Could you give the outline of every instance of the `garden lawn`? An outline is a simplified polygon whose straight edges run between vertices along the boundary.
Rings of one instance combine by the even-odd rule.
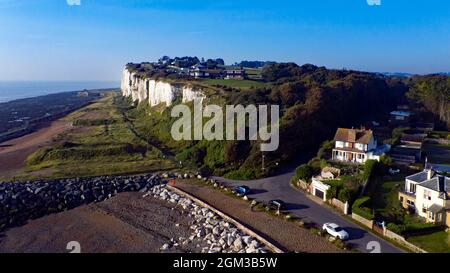
[[[436,253],[450,253],[450,233],[443,231],[437,232],[425,235],[409,237],[407,240],[412,243],[425,250],[429,252]]]

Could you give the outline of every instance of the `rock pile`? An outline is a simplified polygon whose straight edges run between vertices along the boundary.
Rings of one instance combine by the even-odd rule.
[[[117,177],[104,177],[80,178],[45,181],[5,182],[0,183],[0,231],[5,228],[20,225],[31,219],[35,219],[55,212],[59,212],[77,207],[81,205],[93,202],[99,202],[112,197],[116,194],[122,192],[137,191],[146,192],[154,186],[161,183],[161,178],[156,175],[147,175],[131,177],[127,176]]]
[[[183,197],[171,191],[163,185],[158,185],[149,190],[145,196],[152,196],[171,203],[180,207],[188,213],[192,220],[190,228],[191,234],[188,238],[184,238],[172,239],[161,247],[161,251],[168,251],[182,245],[194,245],[198,248],[201,248],[201,253],[264,253],[268,251],[254,238],[242,232],[232,224],[223,219],[218,215],[209,209],[201,206],[192,201],[191,199]]]

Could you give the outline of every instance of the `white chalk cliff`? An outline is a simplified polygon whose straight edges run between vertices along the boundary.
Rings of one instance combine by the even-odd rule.
[[[168,83],[161,80],[145,79],[138,76],[134,73],[125,68],[122,73],[121,86],[122,96],[131,97],[133,101],[138,102],[148,101],[150,106],[155,106],[164,103],[169,106],[173,103],[176,98],[181,97],[183,104],[197,99],[203,100],[205,96],[203,92],[197,90],[193,90],[192,87],[185,85]]]

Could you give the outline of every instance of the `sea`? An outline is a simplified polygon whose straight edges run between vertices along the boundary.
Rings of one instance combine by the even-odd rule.
[[[86,89],[88,90],[95,89],[119,88],[120,84],[119,82],[98,81],[0,81],[0,103],[19,99],[28,98],[44,95],[70,91],[78,91]]]

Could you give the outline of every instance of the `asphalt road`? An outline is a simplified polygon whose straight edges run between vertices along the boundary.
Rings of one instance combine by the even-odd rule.
[[[348,232],[350,236],[348,242],[361,252],[368,253],[373,249],[367,249],[369,242],[375,241],[379,243],[381,248],[381,253],[403,253],[404,251],[394,246],[388,242],[373,234],[368,232],[352,222],[344,218],[330,208],[320,205],[307,197],[305,193],[291,186],[290,180],[294,175],[294,171],[291,171],[277,176],[257,180],[245,181],[239,181],[216,177],[215,179],[231,187],[242,185],[250,187],[252,191],[249,196],[265,202],[274,199],[280,199],[286,202],[289,212],[298,217],[306,221],[311,221],[321,225],[328,222],[332,222],[338,224]]]

